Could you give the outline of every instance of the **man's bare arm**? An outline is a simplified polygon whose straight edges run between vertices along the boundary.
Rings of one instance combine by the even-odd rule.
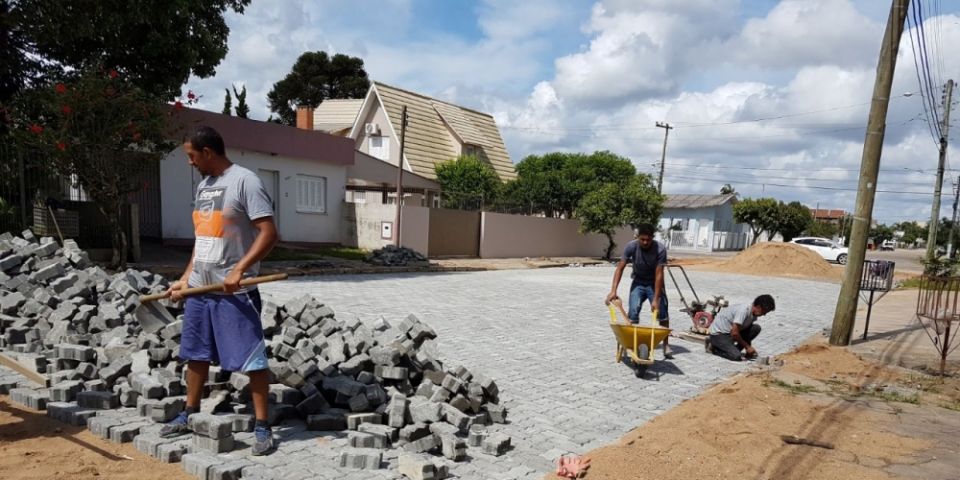
[[[237,291],[240,288],[239,283],[243,276],[244,272],[267,256],[277,242],[278,238],[275,224],[272,217],[264,217],[252,221],[253,227],[259,231],[251,247],[244,257],[238,262],[224,281],[224,290],[230,293]]]
[[[623,272],[626,266],[626,259],[621,258],[617,265],[613,278],[611,289],[606,299],[606,302],[609,302],[615,298],[617,298],[617,293],[620,282],[621,281]]]

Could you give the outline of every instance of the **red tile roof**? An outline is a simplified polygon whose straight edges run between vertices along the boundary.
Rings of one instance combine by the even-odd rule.
[[[221,134],[227,147],[261,152],[273,155],[315,160],[325,163],[337,165],[354,165],[354,140],[317,131],[299,129],[295,127],[225,115],[191,108],[184,108],[176,115],[184,126],[174,135],[184,135],[191,127],[205,125],[214,128]]]

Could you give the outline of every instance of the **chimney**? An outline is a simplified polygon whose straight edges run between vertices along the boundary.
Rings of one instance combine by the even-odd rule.
[[[314,130],[314,108],[309,106],[298,106],[296,112],[296,127],[300,129],[310,130]]]

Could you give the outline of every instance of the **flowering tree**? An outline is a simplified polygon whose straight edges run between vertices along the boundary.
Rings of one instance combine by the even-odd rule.
[[[175,145],[169,141],[175,122],[170,121],[185,104],[194,102],[197,97],[190,91],[185,99],[176,101],[172,107],[140,89],[122,77],[114,70],[95,68],[75,74],[58,82],[37,87],[23,94],[17,104],[15,130],[20,144],[39,150],[49,163],[50,170],[63,177],[74,179],[95,203],[108,222],[112,241],[113,255],[110,265],[115,268],[125,267],[128,243],[121,222],[122,208],[129,195],[139,189],[138,173],[146,166],[166,155]]]

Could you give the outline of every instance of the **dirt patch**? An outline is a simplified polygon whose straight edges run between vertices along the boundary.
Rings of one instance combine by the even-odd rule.
[[[97,438],[88,430],[67,425],[47,417],[43,413],[11,404],[7,396],[0,396],[0,479],[125,479],[186,480],[195,478],[184,472],[179,464],[164,464],[135,450],[132,444],[116,444]]]
[[[829,281],[840,281],[843,273],[843,267],[834,267],[813,251],[803,247],[789,243],[769,242],[764,242],[752,246],[726,261],[708,264],[696,265],[695,268],[729,273],[811,279]]]
[[[949,451],[960,431],[960,412],[950,410],[946,403],[960,384],[960,379],[936,379],[866,361],[842,348],[829,347],[820,339],[782,357],[786,366],[740,376],[715,387],[625,435],[619,442],[586,454],[593,462],[585,479],[653,479],[662,480],[699,478],[802,479],[874,479],[909,478],[952,479],[960,463]],[[906,398],[867,391],[856,386],[882,384],[889,390],[928,386],[915,398]],[[833,449],[785,444],[780,437],[787,434],[834,445]]]

